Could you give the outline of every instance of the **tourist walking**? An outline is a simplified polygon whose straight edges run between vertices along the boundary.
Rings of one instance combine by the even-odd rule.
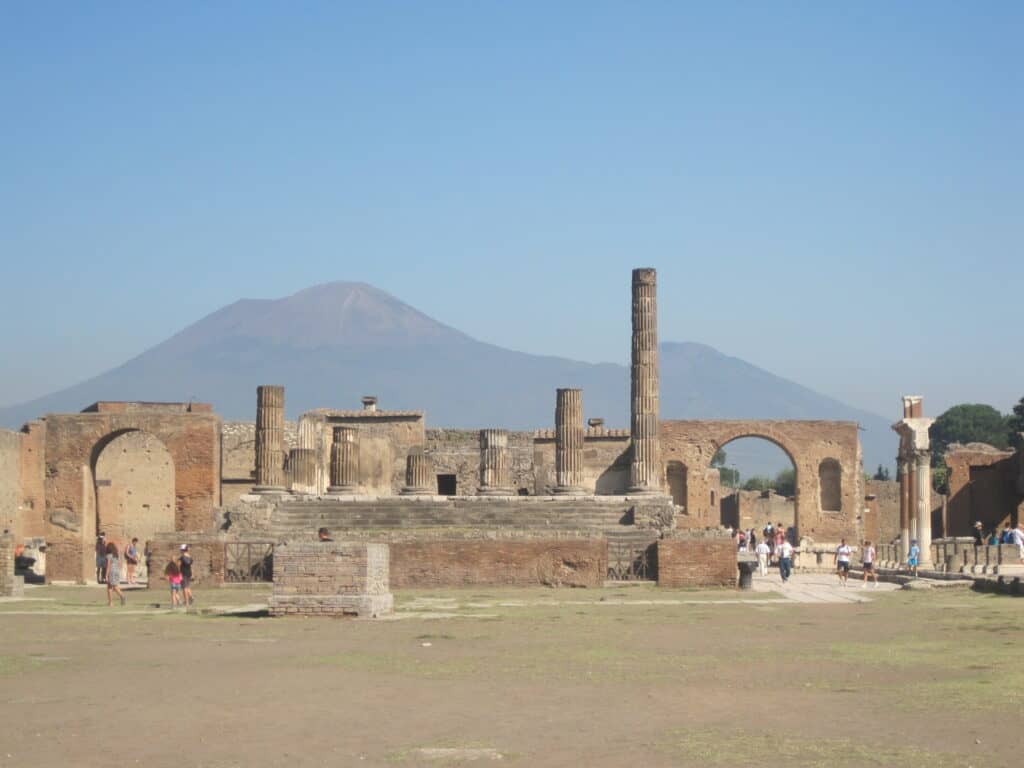
[[[779,569],[782,582],[787,583],[792,573],[792,558],[794,550],[793,545],[783,538],[782,542],[777,545],[776,549],[779,559]]]
[[[1012,532],[1012,543],[1016,545],[1018,549],[1019,562],[1024,563],[1024,522],[1021,522]]]
[[[757,557],[760,576],[766,576],[768,571],[768,560],[771,549],[763,539],[757,545],[755,549]]]
[[[177,607],[181,602],[181,590],[182,578],[179,566],[175,561],[171,560],[167,564],[164,572],[170,586],[172,608]]]
[[[96,574],[97,583],[104,583],[106,571],[106,546],[105,533],[101,532],[98,536],[95,544],[96,560]]]
[[[115,592],[119,596],[121,605],[125,605],[126,599],[120,587],[121,575],[121,561],[119,557],[118,548],[114,542],[111,542],[106,545],[105,552],[105,578],[107,589],[107,593],[108,607],[112,606],[112,597]]]
[[[878,584],[877,572],[874,567],[876,551],[871,541],[864,541],[861,555],[862,563],[863,577],[862,588],[866,587],[869,575],[874,578],[874,588],[877,588]]]
[[[847,586],[847,582],[850,566],[850,558],[852,554],[852,548],[847,545],[845,538],[843,538],[834,555],[834,561],[840,582],[843,587]]]
[[[179,558],[179,565],[181,577],[182,598],[185,606],[189,606],[194,602],[191,589],[192,573],[192,558],[187,544],[182,544],[180,548],[181,554]]]
[[[907,565],[912,575],[916,578],[918,575],[918,566],[921,551],[916,539],[911,541],[911,545],[909,549]]]
[[[983,531],[983,525],[980,520],[975,522],[972,530],[974,537],[976,546],[984,545],[986,541]]]
[[[125,550],[124,555],[127,573],[127,583],[133,586],[136,582],[136,569],[139,562],[138,539],[133,537],[131,542]]]

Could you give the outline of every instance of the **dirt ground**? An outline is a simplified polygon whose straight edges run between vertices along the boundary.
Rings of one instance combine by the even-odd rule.
[[[883,592],[862,604],[799,604],[768,594],[660,590],[647,586],[598,590],[484,589],[397,593],[395,620],[282,619],[174,613],[152,604],[166,599],[162,591],[129,593],[129,606],[107,609],[101,588],[30,588],[27,601],[0,603],[0,766],[201,766],[442,765],[468,762],[553,766],[914,766],[1020,766],[1024,752],[1019,735],[1024,709],[1024,600],[962,591]],[[199,607],[265,601],[265,589],[199,590]]]

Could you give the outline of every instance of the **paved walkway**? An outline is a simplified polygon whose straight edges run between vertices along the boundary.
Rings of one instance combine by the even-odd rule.
[[[870,602],[872,595],[882,592],[899,590],[901,585],[884,582],[878,583],[877,588],[872,581],[866,588],[862,588],[862,580],[851,577],[844,588],[835,573],[814,573],[794,574],[787,583],[783,584],[777,572],[770,571],[766,577],[754,575],[753,590],[757,592],[773,592],[795,601],[805,603],[849,603]]]

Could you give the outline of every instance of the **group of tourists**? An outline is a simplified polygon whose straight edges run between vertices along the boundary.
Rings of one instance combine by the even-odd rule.
[[[136,575],[141,556],[138,538],[132,538],[130,543],[121,551],[115,541],[107,539],[105,532],[100,532],[97,538],[95,547],[96,557],[96,575],[97,583],[106,584],[108,607],[113,605],[113,595],[117,595],[122,606],[126,604],[126,598],[121,588],[123,580],[129,585],[137,584]]]
[[[877,552],[871,540],[864,540],[860,553],[863,578],[861,587],[866,588],[869,578],[873,578],[873,584],[876,589],[879,581],[875,565]],[[852,561],[853,549],[843,537],[834,554],[834,562],[839,580],[843,587],[847,586]]]
[[[781,580],[786,583],[791,576],[793,556],[795,549],[787,534],[787,530],[781,522],[776,525],[768,522],[762,530],[762,537],[759,542],[753,529],[743,532],[738,532],[738,547],[740,551],[752,551],[757,555],[759,574],[763,576],[767,575],[770,561],[778,564]]]
[[[1011,527],[1010,523],[1006,523],[1000,532],[995,526],[986,537],[984,533],[982,521],[976,521],[973,530],[976,545],[980,546],[985,545],[994,546],[1003,544],[1016,546],[1018,550],[1018,556],[1021,562],[1024,563],[1024,521],[1020,522],[1016,528]]]

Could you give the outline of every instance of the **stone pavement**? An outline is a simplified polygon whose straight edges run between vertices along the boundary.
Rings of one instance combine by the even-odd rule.
[[[809,603],[850,603],[869,602],[874,594],[899,590],[901,585],[881,582],[876,587],[871,581],[866,588],[861,588],[862,581],[851,576],[846,587],[842,586],[834,573],[795,573],[787,583],[783,584],[776,571],[769,571],[768,576],[754,575],[753,592],[774,592],[796,602]]]

